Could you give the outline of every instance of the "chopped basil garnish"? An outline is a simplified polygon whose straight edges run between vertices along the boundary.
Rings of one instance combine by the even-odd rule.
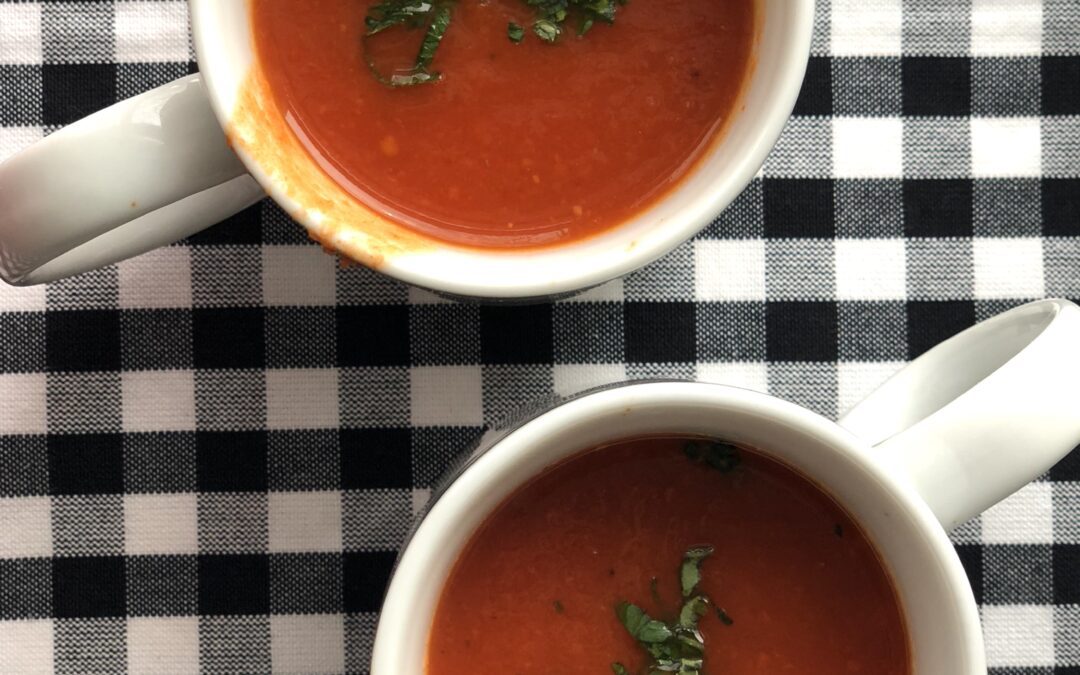
[[[669,673],[684,675],[700,675],[704,664],[704,638],[698,627],[700,620],[707,615],[712,603],[706,595],[697,592],[701,577],[700,564],[715,551],[710,545],[690,548],[684,555],[680,569],[680,579],[683,601],[675,621],[664,622],[650,616],[637,605],[624,601],[616,605],[616,615],[626,630],[652,659],[645,672],[649,675],[663,675]],[[632,675],[620,662],[613,662],[612,669],[616,675]],[[726,612],[717,608],[718,618],[728,626],[732,623]],[[651,587],[654,593],[654,599],[659,605],[654,578]]]
[[[382,83],[394,87],[409,86],[433,82],[441,78],[440,73],[429,70],[451,21],[455,0],[380,0],[369,6],[365,21],[366,30],[362,39],[366,62],[374,76]],[[547,43],[555,43],[564,31],[564,24],[572,14],[579,18],[578,36],[584,36],[596,22],[613,23],[617,5],[625,4],[626,0],[522,0],[535,10],[535,18],[531,25],[533,35]],[[395,26],[410,29],[424,28],[425,33],[416,58],[410,69],[386,74],[373,61],[367,47],[369,39]],[[507,27],[507,38],[516,45],[525,39],[525,28],[511,21]]]

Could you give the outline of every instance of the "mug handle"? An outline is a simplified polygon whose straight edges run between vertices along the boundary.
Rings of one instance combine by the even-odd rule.
[[[883,460],[905,473],[947,531],[983,511],[1048,470],[1080,442],[1080,307],[1066,300],[1054,299],[1025,304],[985,321],[941,343],[903,368],[839,420],[839,424],[879,449]]]
[[[231,149],[213,112],[200,75],[191,75],[118,103],[59,130],[0,165],[0,278],[13,285],[39,284],[91,270],[176,241],[216,223],[260,200],[265,194]]]

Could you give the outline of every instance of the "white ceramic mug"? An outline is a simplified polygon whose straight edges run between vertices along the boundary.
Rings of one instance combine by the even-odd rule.
[[[620,385],[573,399],[513,428],[471,459],[437,495],[403,551],[390,584],[377,631],[372,664],[372,675],[422,675],[428,636],[441,587],[471,534],[496,506],[525,482],[560,460],[598,444],[648,434],[694,434],[750,445],[796,469],[826,490],[859,522],[885,562],[898,593],[910,636],[914,673],[921,675],[978,675],[986,672],[977,606],[963,569],[946,532],[1038,477],[1080,442],[1080,413],[1076,406],[1075,384],[1080,376],[1080,308],[1066,300],[1049,300],[1024,305],[984,322],[947,341],[918,358],[835,423],[808,410],[766,395],[726,386],[684,382],[658,382]]]
[[[96,268],[181,239],[231,215],[269,193],[318,240],[360,262],[409,283],[454,295],[499,298],[543,297],[575,291],[620,276],[664,254],[704,227],[749,183],[779,135],[797,97],[809,53],[814,0],[761,0],[753,69],[739,111],[721,139],[693,173],[658,204],[619,227],[592,238],[555,247],[520,252],[466,248],[435,241],[393,223],[352,199],[319,168],[284,124],[283,116],[264,88],[255,54],[249,0],[191,0],[192,26],[201,72],[118,104],[58,131],[0,166],[0,278],[17,285],[41,283]]]

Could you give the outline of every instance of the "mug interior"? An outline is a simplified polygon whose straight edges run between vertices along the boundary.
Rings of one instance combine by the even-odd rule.
[[[666,253],[707,225],[750,182],[780,133],[795,102],[808,59],[813,17],[813,0],[758,0],[758,36],[750,77],[737,112],[720,139],[687,178],[651,208],[619,226],[588,239],[544,248],[518,250],[469,248],[436,241],[424,246],[389,246],[376,234],[354,232],[347,222],[333,229],[325,220],[334,214],[312,214],[275,172],[240,147],[237,152],[264,189],[314,233],[334,231],[333,245],[355,258],[408,283],[456,295],[495,298],[524,298],[556,295],[590,287],[626,273]],[[226,129],[234,116],[246,81],[257,66],[247,0],[191,0],[194,36],[200,61],[216,113]],[[317,171],[316,163],[304,154],[303,161]],[[295,155],[295,148],[282,148]]]
[[[378,626],[372,664],[372,674],[424,673],[427,639],[443,584],[469,537],[490,513],[517,488],[557,461],[602,443],[649,434],[689,434],[711,436],[749,445],[812,478],[853,516],[870,538],[894,581],[908,627],[914,673],[976,674],[985,670],[978,612],[961,564],[939,523],[914,493],[873,461],[866,446],[835,424],[803,408],[754,392],[718,385],[690,383],[649,383],[624,385],[575,399],[517,428],[473,460],[435,501],[402,553],[390,585]]]

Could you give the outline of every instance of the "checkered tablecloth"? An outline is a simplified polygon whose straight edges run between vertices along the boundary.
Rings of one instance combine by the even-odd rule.
[[[489,422],[530,399],[626,378],[673,376],[732,383],[764,390],[834,417],[914,356],[956,331],[1023,301],[1048,296],[1080,297],[1080,0],[821,0],[807,80],[794,117],[758,179],[701,235],[648,269],[564,302],[515,308],[453,304],[359,268],[341,269],[269,201],[182,243],[77,279],[23,290],[0,285],[0,672],[366,672],[382,589],[407,527],[447,461]],[[0,7],[0,159],[91,111],[194,70],[184,2],[1,2]],[[1080,451],[1043,478],[953,534],[981,607],[992,673],[1080,674]]]

